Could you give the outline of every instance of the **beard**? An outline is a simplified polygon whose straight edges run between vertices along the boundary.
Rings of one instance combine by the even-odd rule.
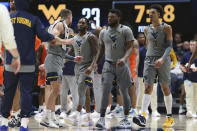
[[[107,24],[111,27],[117,26],[116,25],[118,24],[117,20],[116,22],[110,23]]]
[[[86,30],[86,28],[78,28],[78,32],[85,32]]]

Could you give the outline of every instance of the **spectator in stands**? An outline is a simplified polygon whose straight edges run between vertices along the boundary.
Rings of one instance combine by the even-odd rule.
[[[197,116],[196,114],[197,110],[197,79],[197,58],[195,58],[190,68],[190,73],[187,73],[186,66],[187,68],[188,63],[193,52],[195,51],[197,41],[190,41],[190,51],[185,53],[182,58],[181,61],[180,69],[184,72],[184,83],[186,94],[186,104],[187,112],[186,116],[190,118],[196,118]]]
[[[190,49],[190,43],[188,41],[184,41],[183,44],[182,49],[184,52],[188,52]]]
[[[181,50],[182,46],[183,46],[182,39],[182,35],[179,33],[175,33],[174,37],[173,48],[176,53],[177,51]]]

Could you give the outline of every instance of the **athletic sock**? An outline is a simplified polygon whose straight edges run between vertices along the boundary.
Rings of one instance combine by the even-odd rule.
[[[51,110],[46,109],[45,117],[49,119],[47,120],[51,120],[52,115]]]
[[[148,106],[150,105],[151,99],[151,95],[147,94],[144,94],[142,104],[142,112],[145,113],[146,113],[147,109],[148,111]]]
[[[167,114],[172,114],[172,95],[171,94],[168,96],[164,96],[164,100],[167,112]]]

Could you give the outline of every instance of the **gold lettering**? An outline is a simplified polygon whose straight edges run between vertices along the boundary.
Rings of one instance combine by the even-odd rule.
[[[16,17],[12,18],[11,19],[12,24],[15,24],[16,20]]]
[[[19,17],[17,17],[17,23],[25,25],[31,28],[31,21],[25,18]]]

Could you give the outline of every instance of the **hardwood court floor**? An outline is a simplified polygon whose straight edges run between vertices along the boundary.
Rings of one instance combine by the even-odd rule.
[[[165,120],[165,116],[163,114],[160,118],[154,117],[155,118],[149,116],[149,119],[147,120],[147,124],[146,128],[141,128],[136,125],[133,123],[132,122],[132,118],[129,118],[130,121],[131,119],[132,127],[133,128],[129,129],[125,130],[126,129],[119,130],[122,131],[197,131],[197,119],[189,119],[184,116],[186,115],[174,115],[176,125],[175,123],[175,125],[173,129],[162,129],[162,124],[163,124]],[[30,130],[33,131],[87,131],[96,130],[96,128],[92,127],[75,127],[69,126],[71,127],[56,129],[52,128],[48,128],[41,126],[33,117],[30,119],[29,126]],[[119,121],[120,121],[120,118],[113,118],[111,119],[106,119],[106,125],[107,129],[104,131],[117,131],[116,126],[117,126]],[[20,129],[16,128],[14,129],[9,129],[9,131],[17,131]],[[94,123],[99,119],[97,118],[95,118],[93,119]]]

